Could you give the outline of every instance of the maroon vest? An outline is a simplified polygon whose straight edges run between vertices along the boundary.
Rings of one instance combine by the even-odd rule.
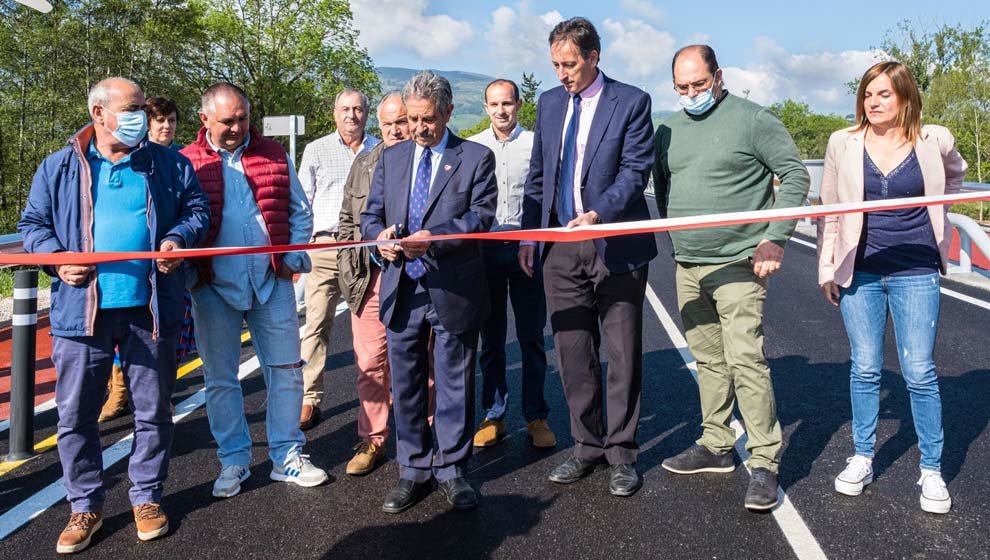
[[[263,136],[253,125],[250,132],[250,144],[242,153],[241,164],[266,226],[270,241],[274,245],[288,244],[290,240],[290,227],[289,223],[290,183],[287,157],[283,147],[278,143]],[[202,246],[209,247],[215,240],[221,227],[224,198],[223,165],[220,155],[209,145],[206,137],[207,131],[205,127],[200,130],[196,141],[182,149],[181,153],[191,161],[202,189],[209,199],[211,216],[207,238]],[[193,259],[199,270],[201,282],[209,283],[212,279],[211,258]],[[282,259],[282,254],[272,254],[272,270],[277,271]]]

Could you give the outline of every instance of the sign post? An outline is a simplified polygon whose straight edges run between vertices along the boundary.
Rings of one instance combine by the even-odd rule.
[[[263,120],[263,133],[267,136],[289,136],[290,156],[294,166],[296,162],[296,136],[305,134],[305,116],[299,115],[292,115],[288,116],[281,116],[265,117]]]

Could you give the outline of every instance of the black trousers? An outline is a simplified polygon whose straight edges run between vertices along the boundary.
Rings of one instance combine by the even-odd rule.
[[[635,463],[638,453],[636,434],[639,419],[642,378],[642,342],[643,304],[648,274],[648,266],[626,273],[611,273],[597,254],[593,241],[554,244],[548,248],[543,270],[547,303],[565,395],[570,411],[571,434],[575,441],[575,455],[586,460],[606,459],[610,464]],[[599,352],[602,341],[609,361],[604,383]]]

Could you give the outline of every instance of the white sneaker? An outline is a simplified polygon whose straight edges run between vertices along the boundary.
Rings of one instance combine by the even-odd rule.
[[[922,510],[931,513],[944,514],[950,511],[951,507],[951,498],[948,492],[946,485],[938,471],[922,469],[920,478],[917,483],[921,488],[920,502]]]
[[[220,473],[214,484],[212,493],[214,497],[221,498],[228,498],[237,495],[241,489],[241,483],[245,481],[250,475],[250,470],[244,466],[232,465],[223,468]]]
[[[284,466],[274,465],[270,475],[271,480],[290,482],[303,487],[313,487],[321,484],[328,480],[328,476],[325,471],[313,465],[309,460],[309,455],[297,454],[288,459]]]
[[[873,482],[872,458],[856,455],[847,459],[847,466],[836,478],[834,484],[836,491],[842,494],[850,496],[857,496],[861,494],[865,486]]]

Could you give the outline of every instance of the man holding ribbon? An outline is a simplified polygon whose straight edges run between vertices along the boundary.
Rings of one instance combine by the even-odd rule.
[[[365,211],[361,215],[361,231],[364,239],[397,240],[377,248],[385,262],[380,283],[381,320],[385,325],[392,380],[400,481],[384,500],[383,511],[397,514],[415,505],[429,491],[431,479],[436,479],[449,504],[460,510],[476,508],[478,495],[465,479],[466,465],[472,451],[475,362],[479,328],[489,312],[485,268],[479,242],[471,240],[429,241],[430,235],[488,232],[494,218],[497,190],[494,173],[494,156],[489,148],[458,138],[446,128],[453,110],[450,82],[428,70],[414,75],[402,91],[412,140],[385,149],[377,165]],[[436,403],[433,431],[428,423],[428,392],[429,344],[431,329],[435,338],[434,358]]]
[[[203,360],[207,411],[212,434],[217,441],[221,471],[211,490],[216,498],[229,498],[239,493],[250,472],[252,441],[245,415],[243,393],[238,376],[242,323],[246,320],[267,387],[266,428],[272,469],[269,478],[310,488],[327,481],[327,473],[313,465],[303,451],[306,440],[298,421],[303,399],[303,385],[299,330],[292,279],[294,274],[310,269],[309,255],[301,251],[282,254],[229,255],[194,260],[196,280],[191,291],[199,352]],[[209,247],[248,247],[309,243],[313,222],[310,207],[291,161],[280,144],[263,136],[250,122],[250,102],[242,89],[227,82],[210,86],[202,95],[200,117],[203,124],[196,141],[181,151],[191,160],[205,192],[210,200],[210,225],[205,245]]]
[[[649,262],[658,254],[653,234],[639,234],[587,241],[543,244],[540,254],[549,313],[565,395],[570,411],[571,434],[575,442],[574,454],[550,473],[551,482],[571,484],[592,473],[598,463],[609,463],[609,493],[618,496],[631,496],[642,486],[635,466],[638,453],[636,434],[639,418],[642,374],[642,317]],[[530,167],[523,204],[522,229],[585,225],[650,219],[644,193],[652,160],[651,139],[653,133],[650,96],[640,89],[610,79],[597,68],[601,47],[599,34],[586,18],[573,18],[556,25],[549,37],[551,60],[562,85],[543,94],[539,100]],[[519,265],[529,275],[534,275],[536,246],[523,243],[519,251]],[[598,347],[603,342],[608,353],[609,365],[604,388]]]
[[[781,438],[771,378],[763,343],[763,312],[769,276],[779,270],[785,246],[796,222],[777,221],[670,232],[674,250],[678,299],[688,345],[698,365],[703,434],[693,447],[663,462],[662,467],[673,473],[732,472],[735,467],[732,452],[737,436],[730,423],[736,400],[746,427],[752,474],[744,505],[751,510],[770,510],[778,501],[777,475]],[[680,49],[673,58],[673,82],[684,110],[667,118],[658,128],[655,139],[656,157],[653,173],[658,210],[662,218],[801,206],[810,187],[809,175],[786,128],[768,109],[728,93],[713,50],[708,45],[693,45]],[[780,179],[780,191],[774,192],[774,174]]]
[[[129,492],[139,540],[149,540],[168,533],[168,520],[161,505],[173,434],[170,401],[176,378],[176,343],[182,322],[184,281],[179,259],[133,260],[93,265],[59,265],[43,267],[53,277],[51,310],[52,360],[57,371],[58,449],[72,514],[56,545],[59,553],[76,553],[86,548],[101,525],[104,496],[102,451],[97,421],[114,359],[118,347],[126,385],[133,405],[135,429],[128,476],[132,484]],[[91,89],[88,104],[92,122],[70,139],[67,147],[46,158],[38,169],[18,228],[28,253],[167,251],[195,246],[205,235],[209,220],[208,202],[187,159],[168,148],[148,141],[144,94],[136,84],[124,78],[106,78]]]

